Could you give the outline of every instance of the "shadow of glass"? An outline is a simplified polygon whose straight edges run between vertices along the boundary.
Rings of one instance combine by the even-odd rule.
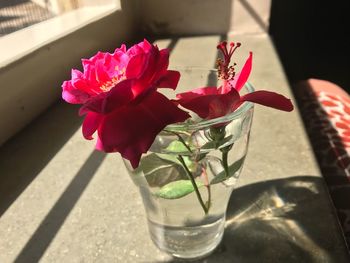
[[[0,217],[12,203],[40,172],[79,128],[81,124],[82,119],[78,117],[77,111],[78,107],[61,102],[58,102],[23,130],[6,143],[0,149]]]
[[[249,185],[233,190],[227,212],[226,228],[222,243],[213,254],[204,259],[193,262],[316,262],[349,262],[348,254],[331,206],[321,178],[309,176],[298,176],[285,179],[273,180]],[[182,262],[174,259],[170,262]]]

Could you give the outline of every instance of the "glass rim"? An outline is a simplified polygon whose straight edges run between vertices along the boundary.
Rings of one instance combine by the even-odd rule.
[[[245,101],[239,108],[232,112],[224,116],[223,116],[216,118],[207,120],[205,119],[198,121],[200,122],[188,123],[184,122],[171,124],[165,127],[164,129],[171,131],[196,130],[207,128],[213,125],[226,122],[229,122],[240,117],[249,110],[254,107],[254,103],[247,101]],[[251,93],[255,91],[254,87],[248,82],[247,81],[243,88],[244,88],[249,92],[247,93]]]

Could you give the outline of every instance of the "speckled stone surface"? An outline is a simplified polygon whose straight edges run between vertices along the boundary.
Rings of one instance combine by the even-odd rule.
[[[94,142],[83,140],[80,129],[81,121],[77,115],[77,108],[63,103],[58,103],[0,149],[0,262],[176,262],[176,260],[158,250],[149,238],[142,202],[137,190],[128,176],[121,159],[117,154],[107,155],[93,151]],[[239,183],[232,195],[227,214],[226,230],[222,243],[212,255],[197,262],[350,262],[335,214],[303,128],[298,111],[286,113],[256,106],[248,155]],[[238,53],[237,62],[241,63],[247,56],[249,50],[254,51],[254,66],[250,81],[258,89],[274,90],[291,97],[291,93],[272,45],[266,34],[238,35],[233,39],[245,43]],[[217,54],[215,48],[220,36],[201,37],[160,40],[156,43],[161,47],[170,46],[173,50],[171,57],[171,67],[181,65],[207,67],[213,67]]]

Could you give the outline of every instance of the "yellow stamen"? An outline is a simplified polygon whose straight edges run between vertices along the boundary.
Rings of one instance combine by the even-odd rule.
[[[125,73],[126,71],[126,69],[124,68],[120,70],[118,66],[115,67],[115,68],[118,73],[118,74],[111,79],[111,80],[104,83],[100,86],[100,90],[104,92],[108,92],[111,89],[119,82],[125,79],[126,79]]]

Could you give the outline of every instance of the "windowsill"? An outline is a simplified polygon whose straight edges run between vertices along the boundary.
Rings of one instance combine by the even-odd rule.
[[[111,14],[120,8],[120,4],[116,4],[112,5],[108,5],[92,7],[83,7],[36,24],[7,35],[0,38],[0,69],[31,53],[41,47],[65,36],[91,23]]]
[[[0,98],[0,146],[2,144],[28,124],[61,96],[61,84],[65,80],[70,78],[70,68],[80,68],[80,59],[91,56],[99,50],[109,51],[113,50],[122,43],[134,38],[132,23],[132,18],[121,9],[119,1],[115,1],[119,4],[111,5],[84,7],[56,17],[42,22],[0,38],[0,92],[5,95]]]

